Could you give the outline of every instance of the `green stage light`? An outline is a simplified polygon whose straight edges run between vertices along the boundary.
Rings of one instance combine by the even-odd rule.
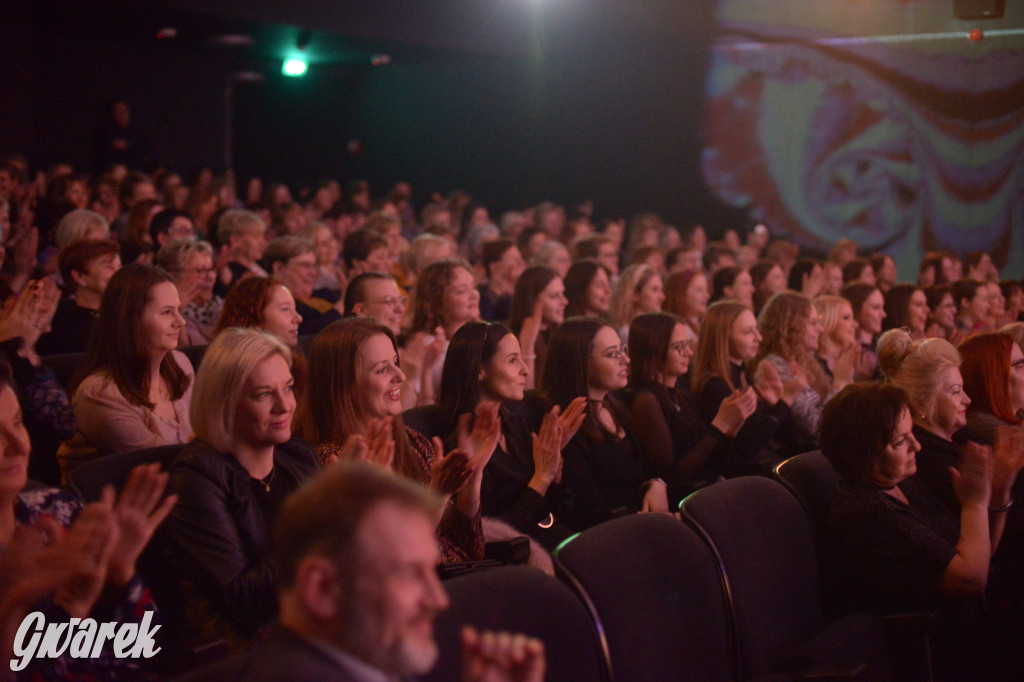
[[[308,69],[308,65],[306,61],[296,58],[291,58],[283,61],[282,72],[285,76],[297,77],[305,75]]]

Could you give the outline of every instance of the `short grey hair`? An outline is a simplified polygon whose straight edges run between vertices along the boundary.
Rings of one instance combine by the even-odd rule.
[[[253,211],[238,209],[231,209],[224,212],[219,219],[217,233],[218,240],[223,244],[228,244],[232,236],[237,236],[248,230],[257,229],[263,232],[266,228],[262,219]]]
[[[109,224],[105,218],[96,212],[86,209],[76,209],[66,214],[61,220],[57,228],[53,241],[60,250],[75,242],[85,239],[88,232],[95,228],[100,229],[104,234],[100,239],[109,238],[110,230]]]
[[[183,271],[187,266],[188,261],[195,255],[202,254],[213,257],[213,251],[211,245],[207,242],[192,237],[188,238],[175,238],[168,241],[157,253],[155,259],[155,264],[172,274]]]

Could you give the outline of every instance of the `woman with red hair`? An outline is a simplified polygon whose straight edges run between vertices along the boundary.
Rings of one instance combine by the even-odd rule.
[[[1024,353],[1009,335],[1000,333],[987,333],[973,336],[961,343],[959,348],[963,361],[961,367],[964,383],[964,389],[972,401],[967,414],[967,426],[979,439],[988,444],[994,443],[996,430],[1000,427],[1021,424],[1020,416],[1024,407]]]

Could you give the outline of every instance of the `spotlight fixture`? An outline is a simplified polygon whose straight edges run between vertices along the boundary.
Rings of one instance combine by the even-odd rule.
[[[282,67],[282,74],[291,77],[297,77],[304,76],[308,70],[308,64],[304,59],[298,58],[289,58],[284,61]]]

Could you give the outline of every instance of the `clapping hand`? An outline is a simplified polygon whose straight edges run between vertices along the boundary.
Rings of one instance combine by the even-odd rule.
[[[115,550],[110,558],[107,571],[109,582],[116,587],[126,585],[135,574],[135,563],[157,528],[169,514],[177,499],[176,495],[163,496],[169,480],[169,475],[161,471],[158,463],[134,467],[115,504],[113,488],[109,486],[102,493],[101,502],[111,504],[118,531]]]
[[[474,472],[478,472],[483,469],[496,449],[501,433],[501,422],[499,414],[499,404],[495,402],[482,402],[477,407],[474,414],[466,413],[459,417],[457,429],[457,441],[459,449],[469,453],[471,457],[471,466]]]
[[[552,407],[553,414],[558,418],[558,423],[561,429],[561,436],[560,449],[564,449],[575,435],[581,426],[586,416],[587,400],[586,396],[581,396],[572,400],[568,405],[564,411],[560,411],[559,406]]]
[[[440,438],[434,437],[432,441],[434,453],[429,488],[438,494],[449,497],[461,490],[472,474],[469,455],[465,452],[460,450],[453,450],[446,457],[443,453],[443,445]]]

